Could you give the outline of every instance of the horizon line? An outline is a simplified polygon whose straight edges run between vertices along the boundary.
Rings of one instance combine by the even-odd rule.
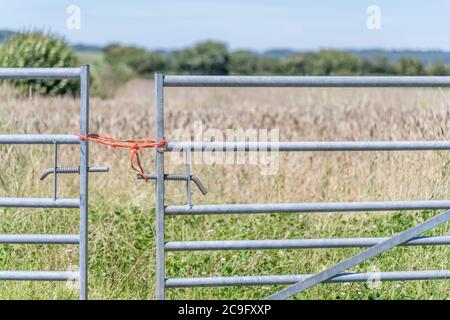
[[[381,46],[377,47],[339,47],[327,46],[325,45],[318,48],[300,48],[285,46],[279,46],[267,47],[263,49],[239,47],[230,47],[228,43],[223,40],[206,38],[198,41],[194,41],[189,45],[185,45],[168,48],[169,47],[150,47],[133,43],[129,43],[122,41],[108,41],[103,44],[74,41],[70,41],[66,36],[50,30],[43,30],[64,38],[71,47],[77,46],[96,47],[100,49],[113,44],[117,44],[123,46],[131,46],[151,51],[166,51],[168,52],[187,49],[201,43],[210,41],[225,44],[228,50],[235,52],[238,51],[245,51],[262,54],[272,51],[291,51],[298,53],[319,52],[325,50],[348,51],[375,51],[398,52],[433,52],[450,53],[450,49],[438,48],[434,48],[394,47],[385,47]],[[0,32],[10,32],[14,33],[23,32],[25,30],[4,29],[0,29]]]

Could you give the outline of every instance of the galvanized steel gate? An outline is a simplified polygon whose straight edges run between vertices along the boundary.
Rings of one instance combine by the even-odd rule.
[[[44,144],[54,146],[54,167],[45,172],[42,179],[50,173],[54,173],[54,193],[52,198],[0,198],[0,207],[31,208],[79,208],[80,221],[79,234],[71,235],[28,234],[12,235],[0,235],[0,244],[79,244],[79,272],[63,271],[0,271],[0,280],[59,281],[78,281],[80,289],[79,294],[81,299],[87,299],[88,293],[88,171],[106,171],[101,168],[88,168],[89,154],[88,143],[80,140],[78,136],[72,135],[24,134],[17,135],[0,135],[0,144],[12,145],[25,144],[31,145]],[[0,79],[74,79],[80,81],[80,134],[85,135],[89,134],[89,65],[75,68],[0,68]],[[57,197],[57,173],[80,173],[80,185],[79,198],[68,199]],[[58,146],[63,144],[80,145],[80,159],[79,168],[64,168],[58,167]]]
[[[444,209],[450,208],[450,200],[410,201],[394,201],[322,203],[201,205],[190,205],[190,182],[200,183],[190,173],[190,166],[187,162],[185,176],[166,175],[164,171],[164,152],[183,150],[187,156],[190,152],[217,151],[274,151],[291,152],[314,151],[390,151],[413,150],[450,150],[450,141],[405,141],[395,142],[382,141],[378,142],[175,142],[168,142],[166,150],[156,150],[156,174],[150,177],[156,179],[156,272],[157,299],[165,299],[165,288],[207,286],[295,284],[267,298],[274,299],[286,298],[321,282],[350,282],[365,281],[371,277],[372,273],[342,273],[353,266],[398,245],[416,246],[429,245],[450,245],[450,236],[417,237],[423,233],[450,220],[450,210],[445,211],[411,229],[389,238],[298,239],[286,240],[242,240],[166,242],[164,236],[165,215],[279,213],[373,211]],[[107,168],[88,168],[89,154],[88,143],[73,135],[22,135],[0,135],[0,144],[45,144],[54,145],[55,151],[54,168],[45,173],[54,173],[54,198],[0,198],[0,207],[51,208],[80,208],[80,233],[76,235],[0,235],[0,244],[80,244],[79,272],[21,271],[0,271],[0,280],[78,280],[80,287],[80,299],[87,299],[88,209],[88,171],[105,172]],[[313,275],[213,277],[205,278],[179,278],[165,279],[165,251],[277,249],[310,248],[338,248],[342,247],[371,247],[366,250],[332,267]],[[156,140],[164,139],[164,116],[163,87],[388,87],[450,87],[449,77],[248,77],[196,76],[167,76],[155,74]],[[0,79],[80,79],[80,135],[89,134],[89,66],[80,68],[52,69],[23,68],[19,69],[0,68]],[[68,170],[80,173],[80,199],[66,199],[56,197],[57,175],[65,170],[57,164],[58,144],[80,144],[80,167]],[[450,270],[426,270],[419,271],[382,272],[378,276],[383,281],[438,279],[450,279]],[[164,180],[187,180],[187,205],[164,205]]]
[[[164,237],[165,215],[225,214],[288,213],[370,211],[425,210],[450,209],[450,200],[408,201],[341,202],[321,203],[243,204],[190,205],[190,181],[194,178],[190,175],[189,162],[186,166],[187,195],[187,205],[166,205],[164,199],[164,180],[168,178],[164,170],[164,152],[183,151],[188,158],[190,152],[216,151],[230,152],[243,151],[271,151],[291,152],[314,151],[357,151],[450,150],[450,141],[360,141],[356,142],[168,142],[166,149],[156,151],[156,192],[156,299],[165,299],[165,288],[189,287],[261,285],[294,284],[268,297],[268,299],[284,299],[322,282],[356,282],[366,281],[375,275],[371,273],[344,273],[349,268],[398,245],[413,246],[436,245],[450,245],[450,235],[422,237],[417,236],[450,220],[450,210],[445,211],[422,223],[408,230],[391,237],[383,238],[340,238],[318,239],[267,240],[237,240],[166,242]],[[165,278],[165,251],[277,249],[326,248],[343,248],[345,247],[370,247],[360,253],[316,274],[291,275],[181,278]],[[220,76],[167,76],[157,73],[155,79],[156,140],[164,139],[164,87],[450,87],[450,77],[260,77]],[[416,271],[381,272],[376,276],[382,281],[419,280],[432,279],[450,279],[450,270],[426,270]]]

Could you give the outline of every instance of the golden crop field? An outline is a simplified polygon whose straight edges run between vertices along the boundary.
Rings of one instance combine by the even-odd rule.
[[[176,129],[192,130],[194,122],[201,121],[204,129],[279,129],[280,141],[383,140],[450,140],[450,91],[437,89],[266,89],[168,88],[165,92],[166,139],[171,140]],[[274,175],[262,175],[258,165],[193,163],[192,173],[202,180],[209,192],[205,197],[193,186],[193,203],[240,203],[449,199],[450,152],[403,152],[309,152],[280,154],[278,169]],[[155,290],[154,183],[138,180],[130,168],[128,151],[91,144],[90,165],[110,166],[110,173],[94,173],[90,174],[89,237],[89,289],[91,299],[153,299]],[[411,227],[437,212],[402,212],[334,213],[172,217],[166,217],[166,240],[275,239],[388,236]],[[167,253],[167,276],[174,277],[291,274],[315,273],[358,252],[360,248],[314,249]],[[91,98],[90,131],[117,137],[145,137],[154,135],[153,100],[153,85],[151,81],[137,80],[129,83],[110,99]],[[21,133],[53,133],[72,134],[78,130],[79,101],[72,98],[18,98],[4,86],[0,93],[0,134]],[[52,178],[39,182],[40,173],[54,164],[52,146],[10,146],[0,145],[0,197],[51,196]],[[297,295],[296,299],[450,299],[449,280],[432,281],[386,282],[376,289],[365,283],[339,284],[322,284]],[[65,245],[0,245],[0,270],[77,270],[78,247]],[[78,233],[78,210],[37,209],[4,209],[0,210],[0,233]],[[444,246],[396,248],[349,271],[382,271],[450,269],[450,248]],[[65,283],[0,282],[0,299],[46,298],[51,299],[78,298],[76,285]],[[168,289],[168,299],[247,299],[261,298],[282,287],[227,287],[220,288]],[[78,175],[59,175],[59,196],[78,197]],[[168,181],[166,185],[166,203],[183,204],[185,200],[184,183]],[[61,146],[60,165],[78,167],[79,153],[75,146]],[[144,167],[149,174],[154,170],[154,151],[146,150],[141,153]],[[184,166],[172,163],[171,156],[166,156],[166,173],[184,173]],[[448,223],[427,234],[434,235],[449,235],[450,227]]]

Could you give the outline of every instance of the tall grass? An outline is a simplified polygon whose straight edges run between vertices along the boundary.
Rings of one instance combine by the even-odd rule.
[[[204,128],[279,128],[281,140],[449,140],[450,92],[428,89],[180,89],[166,90],[166,133],[169,140],[176,128],[191,128],[193,121],[203,120]],[[205,197],[194,189],[193,203],[226,203],[445,199],[449,197],[449,152],[390,152],[316,153],[281,154],[278,174],[271,176],[262,176],[258,167],[239,165],[194,165],[192,170],[210,190]],[[103,146],[91,145],[91,165],[108,165],[112,169],[109,174],[90,174],[90,298],[105,299],[154,299],[154,184],[138,180],[130,170],[127,151],[107,149]],[[401,231],[431,216],[436,212],[381,212],[332,214],[290,214],[223,216],[167,217],[166,240],[273,239],[388,236]],[[277,274],[296,274],[316,272],[362,250],[354,249],[277,250],[167,253],[167,277],[197,276]],[[119,137],[146,137],[154,134],[152,83],[140,80],[123,87],[114,99],[91,99],[91,131]],[[0,133],[74,133],[78,127],[79,101],[69,98],[35,98],[23,101],[0,93]],[[0,146],[0,196],[51,196],[51,179],[40,183],[37,176],[52,164],[52,149],[45,146]],[[379,288],[371,288],[365,283],[319,285],[297,296],[300,299],[450,299],[448,280],[385,283]],[[0,249],[0,270],[71,270],[77,266],[78,246],[2,245]],[[0,214],[0,233],[78,233],[78,214],[76,210],[1,209]],[[450,269],[449,247],[399,247],[350,270],[352,271]],[[76,289],[64,283],[0,282],[0,298],[64,299],[77,297]],[[167,298],[184,299],[262,298],[280,287],[169,289]],[[78,196],[78,176],[60,176],[60,196],[71,197]],[[167,182],[166,203],[184,204],[184,184]],[[78,149],[65,145],[61,150],[60,165],[78,165]],[[154,170],[154,152],[144,150],[143,163],[147,172]],[[173,164],[167,156],[166,172],[183,173],[183,166]],[[450,234],[447,223],[428,234]]]

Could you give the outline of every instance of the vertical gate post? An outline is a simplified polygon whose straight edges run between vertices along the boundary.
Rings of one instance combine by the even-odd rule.
[[[165,271],[164,228],[164,218],[165,213],[164,202],[164,150],[160,149],[156,149],[156,173],[157,177],[156,182],[156,197],[155,201],[156,209],[156,299],[161,300],[165,300]],[[159,141],[164,139],[164,96],[163,87],[164,75],[161,73],[155,73],[154,82],[155,80],[155,110],[156,140]]]
[[[85,300],[88,298],[88,171],[89,153],[88,142],[81,140],[80,143],[80,234],[79,273],[80,299]],[[80,134],[85,136],[89,134],[89,66],[85,65],[81,67],[80,86]]]

